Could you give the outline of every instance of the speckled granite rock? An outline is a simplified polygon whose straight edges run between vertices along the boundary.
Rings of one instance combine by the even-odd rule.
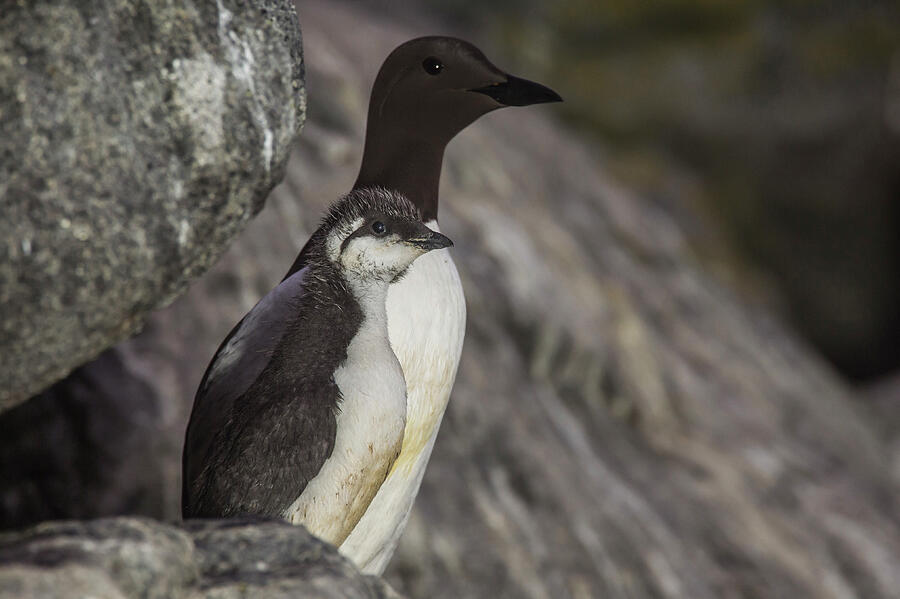
[[[291,143],[305,117],[301,36],[293,3],[285,0],[199,2],[105,0],[101,2],[6,2],[0,12],[0,387],[0,407],[8,407],[38,391],[140,327],[148,312],[169,302],[220,255],[227,243],[262,206],[268,191],[281,180]]]
[[[171,599],[180,597],[225,599],[230,597],[329,599],[401,599],[398,595],[377,578],[362,575],[333,548],[313,537],[303,528],[272,521],[193,521],[185,523],[181,528],[145,519],[117,518],[90,521],[49,523],[21,532],[0,534],[0,599],[113,598]]]

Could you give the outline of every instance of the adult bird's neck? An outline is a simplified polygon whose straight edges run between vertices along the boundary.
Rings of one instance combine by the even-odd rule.
[[[367,135],[361,169],[353,189],[375,186],[379,186],[401,193],[416,205],[422,213],[423,221],[427,222],[437,218],[439,184],[445,144],[412,139],[404,140],[390,144],[377,142],[377,136]]]

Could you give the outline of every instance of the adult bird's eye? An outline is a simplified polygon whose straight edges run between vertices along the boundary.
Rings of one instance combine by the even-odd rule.
[[[386,227],[384,223],[380,221],[375,221],[371,226],[372,231],[377,235],[381,235],[385,233]]]
[[[444,66],[441,61],[434,57],[427,57],[423,62],[423,67],[426,73],[430,75],[438,75],[442,70]]]

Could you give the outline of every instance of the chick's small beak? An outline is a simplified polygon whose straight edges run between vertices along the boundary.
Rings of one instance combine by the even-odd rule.
[[[507,74],[506,81],[492,83],[486,86],[468,90],[470,91],[485,94],[504,106],[525,106],[535,104],[553,102],[561,102],[562,98],[553,90],[541,84]]]
[[[405,239],[405,242],[414,246],[428,251],[450,247],[454,245],[452,241],[444,235],[422,226],[423,231],[419,232],[413,237]]]

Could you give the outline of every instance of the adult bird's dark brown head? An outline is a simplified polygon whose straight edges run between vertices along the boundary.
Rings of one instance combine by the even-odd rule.
[[[419,207],[426,222],[437,217],[439,181],[444,150],[448,142],[459,132],[482,115],[499,108],[562,101],[557,93],[543,85],[510,75],[493,65],[477,47],[457,38],[433,36],[414,39],[399,46],[386,59],[377,76],[371,93],[364,156],[355,188],[379,186],[398,191],[410,199]]]

